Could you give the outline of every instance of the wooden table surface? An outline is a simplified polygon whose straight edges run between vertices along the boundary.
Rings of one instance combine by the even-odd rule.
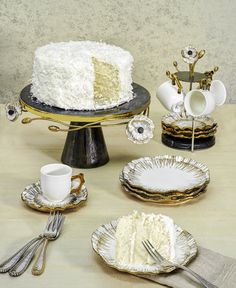
[[[86,205],[74,212],[66,213],[66,220],[62,234],[58,240],[49,244],[48,249],[46,269],[43,275],[37,277],[31,275],[31,267],[21,277],[12,278],[7,274],[0,275],[0,287],[34,288],[41,287],[108,287],[163,287],[154,283],[110,268],[92,251],[90,238],[93,231],[100,225],[118,217],[127,214],[135,209],[146,212],[163,213],[173,218],[178,225],[187,230],[193,235],[198,244],[232,257],[236,257],[236,105],[225,105],[214,112],[213,116],[217,121],[219,126],[216,136],[216,145],[208,150],[191,152],[171,149],[163,145],[160,138],[160,118],[166,112],[154,98],[151,108],[151,117],[156,125],[155,136],[151,142],[145,145],[135,145],[126,138],[124,126],[103,128],[111,161],[103,167],[88,170],[74,169],[74,173],[81,172],[85,173],[86,185],[88,189],[89,195]],[[0,123],[0,212],[0,259],[3,260],[27,241],[42,232],[47,219],[47,214],[35,211],[27,207],[22,203],[20,195],[24,187],[38,179],[40,167],[49,163],[59,162],[66,135],[62,132],[54,133],[47,130],[47,121],[37,121],[24,126],[19,119],[13,123],[6,120],[4,108],[2,104]],[[208,165],[210,170],[211,180],[206,193],[194,201],[178,206],[169,207],[151,203],[143,202],[128,196],[121,190],[118,178],[120,171],[126,163],[133,159],[145,156],[154,156],[159,154],[180,155],[192,158]]]

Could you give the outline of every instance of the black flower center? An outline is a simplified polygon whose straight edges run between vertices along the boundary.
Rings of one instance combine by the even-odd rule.
[[[14,110],[10,109],[8,112],[9,115],[11,116],[15,113]]]
[[[190,56],[194,53],[190,50],[188,50],[187,54]]]
[[[144,128],[143,127],[139,127],[137,130],[139,134],[142,134],[144,132]]]

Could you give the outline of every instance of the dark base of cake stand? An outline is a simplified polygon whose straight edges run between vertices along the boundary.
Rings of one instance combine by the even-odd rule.
[[[98,127],[99,128],[89,128],[73,131],[68,132],[64,148],[61,159],[62,163],[66,164],[73,167],[80,168],[93,168],[101,166],[106,164],[109,160],[109,158],[106,146],[105,140],[103,135],[102,128]],[[71,122],[71,125],[82,126],[88,123],[75,122]]]
[[[169,147],[178,149],[187,150],[191,150],[191,139],[179,138],[173,137],[169,135],[162,133],[162,143]],[[194,142],[194,150],[205,149],[214,146],[215,142],[215,137],[213,136],[206,138],[195,139]]]

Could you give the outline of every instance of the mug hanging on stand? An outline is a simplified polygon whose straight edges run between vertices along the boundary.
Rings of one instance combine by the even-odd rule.
[[[171,81],[166,81],[159,86],[156,93],[156,96],[162,104],[167,110],[172,111],[174,110],[176,106],[180,105],[183,101],[184,97],[184,95],[182,91],[179,91],[179,87],[177,85],[173,85]]]
[[[224,84],[219,80],[215,80],[211,82],[211,85],[209,90],[207,90],[197,89],[189,91],[186,95],[184,101],[184,106],[187,113],[193,117],[192,126],[192,141],[191,150],[193,153],[194,147],[194,118],[197,117],[210,114],[214,111],[215,107],[223,105],[226,99],[226,90]]]
[[[216,106],[220,106],[223,105],[226,99],[226,90],[224,84],[219,80],[214,80],[211,84],[210,90],[195,89],[188,92],[185,97],[184,102],[184,106],[187,113],[192,116],[195,117],[206,115],[210,114],[215,110]]]

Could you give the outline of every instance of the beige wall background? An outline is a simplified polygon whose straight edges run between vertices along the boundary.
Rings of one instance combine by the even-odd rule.
[[[75,40],[100,40],[120,46],[128,50],[133,54],[135,61],[133,77],[134,81],[146,87],[154,96],[157,86],[166,79],[165,73],[167,69],[173,70],[172,61],[177,60],[181,69],[188,68],[181,59],[180,51],[184,46],[191,44],[198,49],[205,49],[207,53],[197,65],[195,69],[203,72],[212,68],[217,65],[221,68],[214,79],[220,79],[225,83],[228,93],[228,103],[236,103],[236,56],[236,1],[232,0],[155,0],[99,0],[0,0],[0,102],[6,102],[18,96],[22,88],[30,82],[31,76],[34,51],[37,47],[52,42]]]

